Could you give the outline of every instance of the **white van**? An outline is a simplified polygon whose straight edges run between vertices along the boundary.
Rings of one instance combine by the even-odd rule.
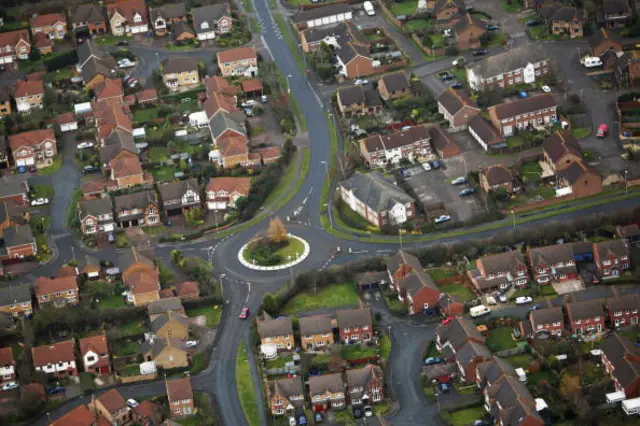
[[[374,16],[375,14],[375,10],[373,5],[371,1],[365,1],[363,6],[365,11],[368,16]]]
[[[583,66],[587,68],[598,67],[604,65],[599,57],[593,57],[585,56],[580,61]]]
[[[470,316],[474,318],[482,316],[490,313],[491,311],[489,308],[483,305],[477,305],[479,306],[472,307],[470,310]]]

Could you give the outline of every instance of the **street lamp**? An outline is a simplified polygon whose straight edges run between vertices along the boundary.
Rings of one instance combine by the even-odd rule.
[[[286,77],[287,87],[287,92],[289,95],[291,91],[289,79],[292,77],[292,74],[288,74]]]
[[[514,210],[509,211],[511,212],[513,220],[513,227],[515,230],[516,224],[515,218],[515,214]]]
[[[629,193],[628,192],[628,179],[627,181],[628,170],[626,170],[624,171],[625,181],[625,194]]]

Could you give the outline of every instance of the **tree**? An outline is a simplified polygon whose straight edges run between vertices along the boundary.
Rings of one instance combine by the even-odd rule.
[[[277,297],[271,293],[267,293],[263,298],[263,302],[262,307],[265,311],[272,314],[276,314],[277,313],[279,309],[279,305]]]
[[[280,244],[286,242],[288,239],[288,233],[284,225],[280,219],[277,217],[270,221],[268,229],[268,237],[269,241],[276,244]]]
[[[560,386],[560,394],[565,400],[570,401],[573,405],[577,407],[581,400],[581,392],[580,377],[566,373],[562,375]]]

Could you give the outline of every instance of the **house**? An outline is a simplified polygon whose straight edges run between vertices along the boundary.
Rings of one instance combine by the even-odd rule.
[[[129,299],[136,306],[144,306],[160,299],[159,292],[160,288],[159,273],[152,258],[154,253],[144,253],[135,248],[132,248],[121,255],[119,262],[120,268],[122,272],[122,280],[124,285],[129,289],[130,295]]]
[[[63,308],[69,305],[77,305],[79,302],[79,290],[76,277],[72,276],[66,277],[54,278],[38,277],[35,284],[35,293],[39,308],[42,309],[51,304],[54,308]]]
[[[106,78],[116,77],[116,61],[109,55],[101,50],[92,40],[88,39],[77,48],[77,55],[79,60],[76,68],[83,80],[85,87],[93,89]]]
[[[614,383],[616,391],[624,391],[626,398],[636,398],[640,396],[640,350],[628,339],[620,335],[615,331],[600,341],[601,360],[606,372],[610,375]]]
[[[172,25],[172,31],[173,39],[177,42],[185,42],[190,40],[194,40],[196,37],[196,33],[188,23],[184,22],[178,22]]]
[[[333,344],[334,342],[333,329],[331,317],[327,315],[312,315],[314,316],[302,317],[299,320],[299,326],[302,349],[306,351],[309,350],[315,350],[323,348]]]
[[[6,287],[0,293],[0,312],[4,313],[13,317],[29,317],[33,314],[31,290],[29,284],[25,283],[25,284],[14,285]]]
[[[62,378],[70,375],[77,376],[78,372],[76,365],[74,340],[69,340],[54,344],[34,347],[31,349],[33,364],[36,371],[42,371],[48,375],[52,375],[57,378]]]
[[[114,108],[123,104],[124,91],[123,90],[122,79],[118,78],[105,78],[104,80],[96,84],[94,89],[95,99],[98,102],[109,102]]]
[[[117,389],[112,389],[97,397],[93,397],[89,405],[91,409],[101,416],[110,424],[116,426],[123,426],[133,421],[133,412]]]
[[[295,347],[295,343],[292,322],[289,317],[282,317],[274,318],[264,311],[262,316],[257,319],[257,330],[263,345],[275,345],[278,350],[291,350]]]
[[[422,266],[418,258],[414,255],[403,250],[399,250],[393,255],[386,259],[386,265],[390,283],[393,285],[400,279],[406,276],[413,271],[422,270]]]
[[[412,95],[412,91],[410,83],[404,71],[401,71],[387,74],[378,80],[378,84],[377,89],[381,98],[387,101],[401,98]]]
[[[190,415],[194,413],[195,409],[195,402],[190,378],[189,377],[181,379],[166,380],[166,391],[168,399],[168,403],[170,408],[171,417],[176,418]]]
[[[303,383],[299,377],[288,378],[280,379],[267,382],[266,389],[268,404],[272,415],[277,416],[286,415],[293,415],[299,409],[303,408],[305,403]]]
[[[87,405],[79,405],[54,421],[49,423],[49,426],[65,426],[69,425],[80,426],[98,426],[98,420],[93,412],[91,412]],[[107,426],[102,423],[101,426]]]
[[[361,308],[357,309],[351,309],[341,310],[336,313],[340,339],[340,341],[346,344],[357,342],[368,341],[373,338],[373,325],[370,308]]]
[[[171,297],[167,298],[164,298],[150,303],[147,308],[150,322],[152,322],[157,318],[164,314],[171,312],[182,315],[185,315],[185,311],[180,298],[176,297]]]
[[[468,65],[466,70],[468,83],[472,89],[477,91],[490,90],[498,87],[503,88],[521,84],[533,84],[538,79],[550,73],[551,71],[550,61],[542,45],[538,43],[528,44],[511,48],[503,52],[483,58]]]
[[[163,208],[168,216],[172,216],[181,214],[188,209],[200,207],[200,189],[197,179],[193,178],[187,180],[168,183],[158,185],[158,189],[162,202]]]
[[[191,300],[196,300],[200,298],[200,294],[199,283],[196,281],[184,281],[176,284],[175,289],[176,296],[182,300],[186,301]]]
[[[79,340],[80,355],[83,363],[84,371],[98,375],[107,375],[112,372],[111,365],[110,356],[106,334],[103,333],[99,335],[90,337],[83,338]]]
[[[194,87],[200,83],[199,68],[198,59],[191,57],[172,57],[167,60],[163,66],[162,75],[163,81],[166,87],[172,90],[186,89]]]
[[[255,47],[240,47],[232,49],[217,52],[218,66],[223,77],[235,76],[254,77],[258,74],[257,53]]]
[[[348,4],[339,3],[301,11],[292,16],[292,22],[296,28],[300,30],[302,29],[333,25],[343,22],[351,21],[353,18],[353,14],[351,8]]]
[[[431,13],[431,15],[436,21],[445,22],[449,22],[466,14],[465,9],[465,4],[463,0],[437,0],[435,4]]]
[[[560,131],[558,130],[548,137],[543,142],[543,157],[545,162],[554,174],[564,170],[574,163],[583,161],[582,152],[577,140],[574,136],[571,131]]]
[[[479,388],[483,389],[493,385],[508,377],[518,377],[515,369],[510,362],[506,361],[499,357],[495,356],[493,358],[485,362],[478,364],[476,368],[476,382]]]
[[[371,115],[380,114],[383,110],[383,104],[378,94],[370,83],[365,85],[355,85],[338,89],[337,94],[337,101],[338,109],[344,117],[349,117],[357,115]]]
[[[229,32],[233,26],[233,21],[230,10],[229,4],[225,1],[220,3],[193,8],[191,12],[193,17],[193,23],[198,40],[202,41],[214,39],[218,34],[224,34]]]
[[[65,133],[71,131],[78,130],[78,123],[76,118],[73,112],[69,112],[61,114],[56,117],[56,123],[61,133]]]
[[[478,259],[476,263],[477,269],[467,272],[467,276],[479,292],[486,292],[495,289],[505,290],[513,285],[520,286],[526,285],[529,279],[528,268],[523,254],[516,250],[507,252],[485,256]]]
[[[593,244],[594,262],[598,272],[598,276],[603,279],[616,278],[623,272],[630,268],[631,263],[629,251],[628,247],[622,239],[604,241]]]
[[[57,153],[56,139],[54,129],[39,129],[20,133],[9,136],[8,140],[13,156],[13,161],[16,167],[20,167],[36,165],[36,167],[44,167],[50,165]]]
[[[211,178],[206,188],[207,206],[208,210],[220,210],[235,209],[238,199],[244,197],[248,197],[250,191],[251,179],[247,177],[217,177]]]
[[[32,110],[40,110],[43,108],[45,91],[44,86],[44,82],[41,80],[17,80],[13,92],[16,104],[16,108],[19,113],[28,113]]]
[[[440,299],[438,303],[441,313],[446,316],[455,316],[464,314],[465,308],[465,299],[455,294],[451,294],[447,293],[442,293]]]
[[[132,133],[124,128],[116,127],[106,139],[104,144],[100,150],[100,158],[103,171],[109,174],[111,181],[107,186],[112,186],[116,189],[121,189],[143,184],[146,180]]]
[[[606,28],[600,28],[589,40],[589,47],[590,47],[592,56],[601,57],[608,51],[619,52],[623,52],[623,47],[617,35]]]
[[[493,106],[488,109],[490,119],[494,126],[500,131],[501,135],[506,137],[514,134],[518,131],[526,130],[530,127],[538,128],[551,126],[557,119],[557,104],[553,95],[548,93],[543,94],[500,104]]]
[[[346,180],[339,182],[340,197],[350,208],[376,227],[381,227],[385,225],[396,225],[404,223],[414,218],[416,214],[415,200],[399,187],[385,179],[381,173],[375,171],[365,174],[357,172]]]
[[[96,4],[90,3],[78,5],[71,14],[71,26],[73,31],[78,35],[85,33],[89,35],[96,35],[108,33],[107,21],[101,7]]]
[[[460,316],[456,316],[448,324],[438,326],[435,330],[436,338],[435,342],[436,348],[444,354],[449,353],[454,356],[456,351],[467,342],[471,341],[485,345],[486,339],[480,333],[471,319]]]
[[[476,369],[478,365],[493,358],[492,354],[486,345],[472,340],[468,340],[455,350],[455,362],[459,372],[460,379],[464,382],[476,382]]]
[[[501,164],[496,164],[480,170],[479,177],[480,181],[480,185],[484,191],[488,193],[502,188],[509,194],[519,191],[521,187],[517,174],[512,169]]]
[[[415,161],[427,158],[433,155],[431,143],[432,134],[429,127],[420,125],[411,127],[405,130],[397,130],[392,133],[383,135],[376,135],[368,137],[359,141],[360,153],[363,159],[370,168],[385,167],[389,164],[397,164],[403,159],[411,161]]]
[[[484,388],[485,409],[490,413],[495,420],[495,424],[501,426],[517,425],[518,426],[542,426],[545,424],[536,409],[536,403],[525,385],[517,377],[507,376],[504,379]]]
[[[136,101],[140,104],[157,104],[158,100],[158,94],[156,89],[153,88],[149,89],[144,89],[139,92],[135,93]]]
[[[556,174],[557,181],[556,190],[556,196],[572,195],[575,198],[587,197],[602,192],[602,178],[594,168],[588,165],[583,161],[578,162],[574,162],[565,169]]]
[[[537,333],[544,331],[553,336],[560,337],[564,329],[564,319],[563,312],[561,307],[550,307],[548,308],[538,309],[530,313],[530,317],[533,333]]]
[[[13,259],[21,259],[27,257],[35,256],[37,253],[37,245],[30,226],[28,225],[17,225],[4,230],[4,251],[0,248],[0,260]]]
[[[91,235],[109,233],[115,231],[115,224],[113,214],[113,205],[110,197],[101,198],[81,201],[78,204],[78,218],[80,222],[81,230],[84,235]]]
[[[528,249],[528,256],[531,269],[534,280],[540,284],[547,284],[553,282],[559,282],[580,279],[574,258],[573,246],[566,244],[558,244],[554,245]]]
[[[150,426],[161,424],[162,418],[163,416],[159,405],[148,400],[141,401],[137,406],[133,408],[133,416],[134,422],[141,425]]]
[[[115,220],[119,227],[125,228],[135,226],[154,226],[160,224],[160,213],[159,202],[155,191],[150,190],[145,191],[120,195],[114,197],[115,212],[116,216]]]
[[[45,34],[50,40],[60,40],[64,39],[67,29],[67,23],[65,14],[61,13],[52,13],[48,14],[38,15],[31,18],[29,23],[30,23],[31,32],[34,37],[38,34]]]
[[[344,406],[346,401],[345,390],[345,384],[341,373],[335,373],[309,377],[308,383],[309,389],[309,395],[314,411],[324,411],[331,408],[340,408]]]
[[[33,47],[37,49],[41,56],[53,53],[53,47],[54,43],[53,40],[43,33],[38,33],[33,36]]]
[[[469,98],[462,90],[446,89],[438,99],[438,112],[442,114],[447,122],[449,122],[450,127],[454,129],[462,129],[466,128],[471,120],[480,114],[481,110],[474,101]]]
[[[203,82],[206,88],[206,91],[208,98],[211,98],[213,94],[220,94],[231,98],[235,98],[239,94],[240,90],[238,86],[231,83],[226,79],[220,76],[212,76],[204,79]],[[234,109],[230,105],[228,109]],[[217,111],[212,111],[211,115],[216,112]],[[214,109],[216,109],[220,106],[215,106]],[[229,100],[232,104],[233,106],[233,101]]]
[[[607,312],[609,317],[609,322],[611,326],[616,329],[629,326],[637,326],[639,322],[638,318],[639,318],[638,312],[640,307],[640,298],[635,294],[631,294],[627,295],[624,295],[606,299]]]
[[[156,35],[159,36],[163,36],[167,34],[169,29],[175,24],[179,22],[186,23],[187,21],[187,16],[186,7],[184,2],[178,3],[171,3],[156,7],[150,8],[151,22]]]
[[[559,7],[549,19],[552,34],[561,36],[568,35],[571,39],[582,37],[584,34],[583,26],[586,20],[586,11],[582,9],[578,9],[574,7]]]
[[[438,302],[440,298],[440,291],[430,276],[421,270],[413,270],[404,277],[397,280],[393,283],[394,287],[398,293],[398,299],[408,305],[409,315],[420,313],[427,314],[434,314],[437,310]]]
[[[346,21],[329,26],[313,27],[297,31],[301,42],[300,44],[303,51],[309,53],[321,47],[323,43],[334,49],[338,49],[350,42],[362,45],[369,46],[370,42],[366,38],[362,32],[350,21]]]
[[[17,59],[28,60],[31,49],[30,39],[28,30],[23,29],[21,30],[11,31],[0,33],[0,46],[3,46],[3,50],[0,54],[0,64],[11,65],[18,66],[15,63]]]
[[[457,45],[457,48],[461,50],[480,48],[482,44],[480,39],[487,34],[487,24],[474,16],[467,13],[458,20],[452,27]]]
[[[146,6],[144,0],[118,0],[115,2],[107,4],[107,13],[111,29],[111,33],[115,36],[120,36],[144,33],[148,31],[148,16]]]
[[[640,241],[640,226],[637,224],[629,224],[631,225],[620,226],[620,225],[616,227],[616,232],[620,238],[624,240],[627,245],[635,243]]]
[[[22,174],[13,175],[9,174],[0,175],[0,202],[8,201],[12,201],[18,204],[23,204],[28,203],[29,186],[27,176]]]
[[[0,87],[0,118],[7,116],[12,114],[11,98],[9,89],[5,87]],[[0,162],[7,162],[7,153],[5,147],[6,139],[4,136],[0,145],[4,145],[0,149]]]
[[[147,362],[154,361],[158,368],[166,369],[187,368],[189,365],[189,354],[183,347],[185,342],[175,339],[166,339],[153,337],[142,344],[141,351],[143,355],[143,359]]]
[[[18,224],[23,224],[27,223],[27,219],[29,216],[29,212],[22,212],[18,204],[11,200],[0,201],[0,237],[2,237],[5,229],[9,228]]]
[[[380,366],[368,364],[363,368],[350,369],[346,371],[346,390],[349,398],[349,402],[352,406],[359,405],[368,405],[382,402],[384,399],[384,377]]]
[[[16,363],[13,357],[13,352],[12,347],[0,347],[0,383],[4,382],[13,381],[16,379]]]
[[[151,330],[157,338],[169,339],[170,338],[183,341],[187,340],[189,336],[190,324],[189,319],[185,315],[173,312],[169,312],[164,314],[161,314],[151,322]]]
[[[338,70],[338,74],[348,79],[359,78],[376,73],[376,69],[374,66],[374,60],[371,54],[371,47],[368,45],[363,45],[350,40],[340,48],[336,53],[334,67]]]
[[[600,4],[596,14],[596,20],[599,25],[608,28],[621,28],[630,24],[633,18],[633,11],[628,0],[608,0]]]
[[[606,319],[603,307],[603,299],[595,299],[593,300],[565,302],[565,310],[568,320],[568,325],[571,332],[575,334],[588,334],[596,332],[600,332],[606,329],[605,320]]]

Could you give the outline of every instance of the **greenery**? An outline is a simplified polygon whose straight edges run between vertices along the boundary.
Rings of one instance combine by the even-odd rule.
[[[370,358],[374,357],[378,355],[378,349],[375,347],[368,347],[364,345],[360,344],[352,344],[350,345],[344,345],[340,352],[341,357],[346,360],[354,360],[366,358]]]
[[[71,201],[67,213],[67,223],[70,227],[74,227],[74,223],[78,223],[77,214],[77,205],[79,201],[83,195],[83,191],[77,189],[72,192]]]
[[[218,45],[222,47],[237,47],[241,46],[250,42],[252,36],[251,31],[247,28],[243,19],[234,20],[234,24],[231,29],[226,33],[218,35],[215,40]]]
[[[52,165],[42,168],[41,167],[38,171],[39,175],[44,176],[49,176],[55,174],[60,168],[62,164],[62,155],[56,155],[53,159]]]
[[[54,189],[52,185],[48,184],[44,184],[42,185],[34,185],[30,186],[31,191],[30,198],[47,198],[51,201],[54,196]]]
[[[409,32],[422,32],[427,30],[431,28],[433,21],[425,19],[416,19],[410,21],[405,24],[404,29]]]
[[[418,4],[418,0],[412,1],[394,2],[390,10],[392,14],[396,16],[403,15],[412,15],[416,12]]]
[[[467,426],[472,424],[475,420],[484,418],[487,414],[486,411],[482,405],[465,409],[457,411],[450,412],[451,422],[453,426]]]
[[[346,306],[354,306],[358,305],[360,300],[357,292],[353,284],[346,284],[333,284],[325,286],[316,292],[308,291],[304,291],[299,293],[289,300],[282,310],[283,313],[288,314],[299,312],[311,311],[319,309],[332,308]]]
[[[534,360],[532,355],[526,353],[515,355],[505,358],[505,360],[508,362],[515,368],[520,368],[527,369],[533,360]]]
[[[513,135],[506,138],[506,141],[508,148],[515,149],[513,148],[518,148],[524,145],[524,138],[520,135]]]
[[[590,135],[591,133],[591,127],[579,127],[581,128],[576,128],[572,129],[573,134],[576,139],[581,139],[586,137]]]
[[[258,403],[256,399],[256,391],[254,387],[248,358],[247,349],[244,342],[239,345],[236,360],[236,379],[238,396],[247,421],[250,426],[259,426],[261,423],[259,412]]]
[[[515,348],[517,344],[512,337],[512,327],[500,327],[490,330],[487,337],[486,342],[487,347],[493,352],[498,352],[504,350]]]
[[[190,308],[186,310],[187,316],[191,318],[204,315],[206,319],[206,326],[210,328],[215,328],[220,322],[222,314],[222,307],[216,306],[211,307],[209,306],[201,306],[203,307]]]
[[[455,269],[441,268],[431,268],[426,271],[433,280],[436,281],[456,276],[459,273]]]
[[[472,300],[474,296],[472,291],[462,283],[450,283],[452,284],[447,284],[439,286],[439,290],[443,293],[446,293],[452,296],[456,296],[460,298],[464,302]]]
[[[301,72],[306,73],[304,61],[298,48],[298,44],[296,40],[292,34],[291,30],[288,24],[284,19],[279,13],[275,13],[273,16],[277,24],[280,29],[285,41],[293,55],[295,60],[298,67]]]
[[[519,171],[520,176],[523,182],[535,182],[539,181],[541,177],[542,169],[538,162],[527,162],[522,164]]]
[[[119,41],[125,40],[129,42],[133,40],[133,37],[127,36],[116,36],[110,35],[106,34],[108,35],[103,35],[96,37],[93,41],[98,45],[105,46],[114,45]]]
[[[382,359],[387,360],[388,360],[389,357],[392,349],[392,342],[388,335],[384,334],[380,337],[379,341],[380,355]]]
[[[508,13],[519,13],[521,10],[521,5],[520,0],[501,0],[501,3],[504,10]]]
[[[335,203],[335,207],[334,211],[338,214],[334,216],[334,220],[341,219],[346,227],[350,228],[354,228],[371,232],[380,232],[379,228],[369,222],[363,217],[352,209],[341,199],[337,199]]]
[[[156,182],[162,182],[171,181],[175,179],[174,173],[178,170],[175,166],[163,166],[165,167],[160,167],[152,169],[152,174]]]
[[[272,266],[287,263],[303,254],[304,250],[304,244],[299,240],[295,238],[290,238],[285,243],[275,244],[264,238],[262,238],[249,244],[243,252],[243,257],[247,262],[263,266]]]
[[[192,356],[191,369],[190,367],[191,374],[195,374],[205,369],[207,365],[206,356],[205,352],[200,352]]]

